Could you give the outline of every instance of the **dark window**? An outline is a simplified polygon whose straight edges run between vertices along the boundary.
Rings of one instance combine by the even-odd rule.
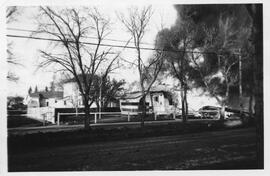
[[[64,101],[64,105],[66,105],[66,101]]]
[[[140,104],[137,102],[122,102],[121,104],[122,106],[127,105],[131,105],[138,106]],[[149,106],[149,102],[146,102],[146,105]]]
[[[55,100],[55,103],[57,103],[57,100]]]
[[[46,102],[47,106],[49,106],[49,102]]]
[[[153,99],[157,102],[159,101],[159,97],[157,96]]]

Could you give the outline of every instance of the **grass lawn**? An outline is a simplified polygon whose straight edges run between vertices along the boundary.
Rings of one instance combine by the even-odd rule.
[[[8,128],[21,127],[27,127],[42,126],[43,124],[43,122],[30,118],[29,118],[25,116],[18,116],[14,115],[12,116],[8,116],[7,119]]]

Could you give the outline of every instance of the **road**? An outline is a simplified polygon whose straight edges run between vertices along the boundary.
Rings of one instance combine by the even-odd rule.
[[[203,132],[203,133],[168,136],[144,138],[115,141],[99,142],[91,144],[76,145],[61,147],[45,148],[38,150],[16,154],[9,154],[8,160],[9,162],[9,171],[76,171],[93,170],[97,171],[120,170],[171,170],[194,169],[247,169],[255,168],[256,158],[256,141],[255,137],[256,133],[254,128],[238,129],[214,132]]]

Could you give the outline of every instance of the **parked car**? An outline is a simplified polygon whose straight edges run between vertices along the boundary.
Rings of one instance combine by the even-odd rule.
[[[227,114],[229,114],[228,117],[228,118],[234,120],[232,119],[237,119],[248,118],[252,117],[252,113],[251,115],[250,113],[245,111],[241,111],[238,109],[227,108],[225,109]]]
[[[220,115],[221,107],[213,106],[203,106],[203,107],[199,109],[199,114],[200,114],[202,118],[219,119],[220,117]],[[240,111],[238,110],[233,110],[226,107],[225,108],[225,115],[224,119],[229,119],[234,115],[235,111]]]
[[[203,107],[199,109],[199,113],[203,119],[218,119],[220,115],[220,109],[221,109],[220,107],[212,106],[203,106]]]

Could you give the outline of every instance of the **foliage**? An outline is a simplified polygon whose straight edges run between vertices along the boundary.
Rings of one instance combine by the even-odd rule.
[[[124,90],[123,86],[125,83],[125,81],[123,80],[117,81],[116,79],[112,79],[111,81],[110,77],[96,76],[93,85],[94,83],[94,94],[93,99],[95,100],[97,107],[100,107],[100,104],[102,109],[107,107],[109,103],[118,100],[122,95],[122,91]]]
[[[247,45],[250,33],[250,19],[242,14],[246,13],[245,8],[241,5],[198,5],[194,6],[184,5],[182,6],[175,6],[179,14],[179,21],[184,20],[192,21],[195,25],[200,27],[201,29],[196,31],[201,35],[195,34],[193,39],[195,48],[197,51],[204,52],[204,54],[194,54],[191,56],[192,60],[193,70],[192,77],[194,85],[195,86],[204,88],[221,103],[227,99],[230,94],[231,87],[238,85],[239,79],[239,64],[239,54],[243,55],[245,60],[243,69],[246,69],[250,62],[250,51],[250,46]],[[199,62],[199,58],[203,58],[203,62]],[[249,85],[246,81],[244,85]],[[241,53],[239,53],[239,49],[241,49]],[[224,97],[221,100],[220,97]]]
[[[7,97],[7,105],[8,109],[25,109],[26,107],[27,106],[23,104],[23,102],[24,98],[20,96],[15,96],[13,97]]]

